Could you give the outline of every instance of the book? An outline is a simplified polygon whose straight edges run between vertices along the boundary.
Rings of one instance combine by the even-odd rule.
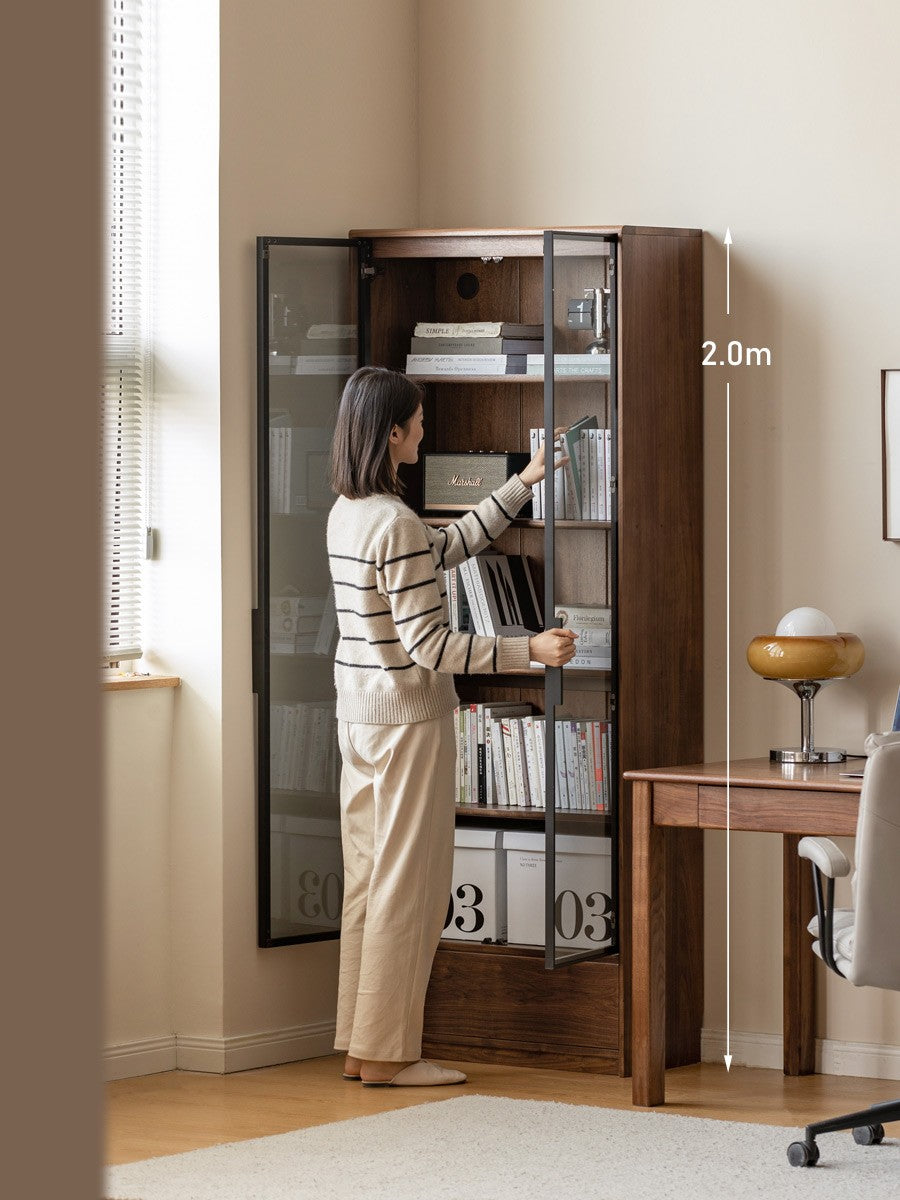
[[[521,339],[498,337],[422,337],[412,336],[409,352],[413,355],[466,355],[473,354],[484,355],[488,354],[523,355],[542,352],[543,346],[542,339]],[[526,364],[523,360],[523,373]]]
[[[564,468],[567,482],[571,484],[571,496],[566,499],[566,519],[583,519],[582,457],[580,453],[581,431],[589,429],[595,429],[599,426],[595,416],[586,416],[577,421],[561,436],[569,461]]]
[[[428,355],[420,354],[409,354],[406,363],[406,373],[411,376],[418,375],[447,375],[464,376],[503,375],[507,373],[507,356],[502,354],[461,354],[457,355],[443,354]]]
[[[482,705],[484,730],[484,756],[485,801],[488,805],[497,804],[508,804],[508,790],[506,794],[506,800],[502,801],[496,785],[496,779],[498,772],[498,766],[503,760],[501,733],[495,734],[495,728],[501,717],[527,714],[532,710],[529,702],[519,703],[492,703]]]
[[[555,354],[554,359],[554,375],[590,375],[607,378],[610,374],[610,354]],[[544,374],[544,354],[528,354],[525,373],[539,375]]]
[[[501,337],[522,339],[527,338],[543,338],[544,324],[527,324],[507,322],[419,322],[414,327],[413,336],[418,337],[441,338],[471,337],[492,338]]]
[[[562,603],[555,606],[554,615],[564,628],[571,628],[577,635],[575,658],[568,663],[564,669],[580,669],[609,670],[611,666],[612,629],[611,624],[611,608],[599,606],[569,605]]]

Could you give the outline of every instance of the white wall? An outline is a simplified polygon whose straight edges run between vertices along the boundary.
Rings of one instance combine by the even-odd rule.
[[[706,378],[706,758],[725,757],[725,453],[724,380],[732,381],[732,476],[731,749],[735,758],[799,740],[799,704],[785,690],[757,679],[745,664],[744,650],[752,635],[771,631],[785,610],[812,603],[865,640],[869,659],[858,677],[824,692],[817,705],[817,741],[860,749],[867,730],[886,727],[900,677],[900,550],[881,541],[880,370],[900,364],[900,251],[895,235],[900,159],[895,151],[900,95],[894,48],[900,36],[900,12],[884,2],[756,3],[637,3],[488,0],[420,3],[421,223],[426,226],[637,223],[693,226],[705,229],[705,337],[772,349],[771,368],[711,369]],[[745,834],[734,838],[734,922],[747,953],[735,963],[732,987],[734,1029],[777,1034],[781,1026],[780,842]],[[900,998],[829,981],[818,1033],[825,1038],[900,1044]],[[708,835],[706,1026],[724,1029],[724,860],[722,835]],[[731,318],[724,316],[724,251],[721,243],[727,225],[734,235]]]
[[[104,803],[104,932],[105,966],[104,1043],[107,1048],[107,1078],[170,1068],[175,1066],[174,1005],[172,958],[171,833],[170,786],[175,689],[155,688],[146,690],[107,692],[103,697]]]

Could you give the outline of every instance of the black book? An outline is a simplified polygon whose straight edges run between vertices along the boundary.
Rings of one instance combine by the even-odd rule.
[[[543,339],[544,333],[544,328],[543,324],[523,324],[519,323],[503,322],[501,325],[501,337],[505,338],[524,339]]]

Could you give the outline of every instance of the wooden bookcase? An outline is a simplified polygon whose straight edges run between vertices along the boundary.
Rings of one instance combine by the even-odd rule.
[[[610,595],[610,523],[556,521],[556,581],[558,594],[615,605],[618,642],[617,746],[619,769],[702,760],[702,388],[700,359],[702,308],[702,240],[698,230],[595,227],[617,241],[617,586]],[[546,971],[542,950],[444,941],[437,952],[426,1008],[426,1053],[434,1056],[621,1073],[629,1072],[630,798],[621,787],[618,808],[619,954]],[[544,238],[540,230],[395,231],[355,230],[349,236],[368,245],[371,276],[369,361],[403,370],[415,322],[497,320],[536,323],[544,320]],[[425,450],[528,450],[528,429],[543,424],[543,380],[507,377],[427,382]],[[698,1060],[702,989],[700,947],[685,945],[673,928],[671,941],[671,1065]],[[463,700],[524,699],[544,712],[543,678],[459,678],[456,688]],[[528,555],[540,588],[544,521],[517,520],[496,544],[501,552]],[[702,905],[702,863],[691,845],[671,864],[670,885]],[[567,672],[565,702],[602,713],[606,682]],[[511,827],[542,820],[539,814],[461,809],[457,821]],[[582,381],[567,380],[556,385],[558,422],[577,420],[585,403]],[[463,274],[478,280],[476,296],[463,299],[456,284]],[[554,262],[556,291],[566,294],[565,258]],[[576,348],[558,328],[556,352]]]
[[[565,672],[562,714],[612,719],[618,771],[702,760],[702,238],[698,230],[598,226],[566,233],[603,235],[614,248],[615,269],[607,279],[615,300],[615,379],[606,385],[576,378],[560,379],[554,388],[557,425],[595,411],[601,426],[616,428],[616,501],[612,521],[554,521],[554,593],[560,601],[609,605],[614,609],[614,672]],[[622,782],[611,814],[556,814],[556,832],[616,835],[618,953],[547,969],[542,948],[443,941],[437,952],[426,1005],[425,1054],[438,1057],[627,1074],[630,1069],[630,796]],[[546,275],[544,230],[519,230],[353,230],[344,246],[351,248],[349,283],[318,285],[321,297],[342,289],[341,304],[320,300],[316,319],[359,323],[359,360],[403,370],[417,321],[544,322]],[[546,422],[543,377],[427,378],[423,451],[528,451],[528,430]],[[314,663],[287,686],[284,663],[266,660],[268,627],[260,609],[255,626],[257,691],[260,699],[260,945],[337,935],[309,924],[277,927],[270,913],[268,707],[280,695],[328,695],[326,663]],[[676,927],[667,929],[669,1066],[698,1060],[702,1008],[702,947]],[[261,447],[267,435],[269,392],[293,412],[292,425],[328,425],[340,385],[310,380],[302,399],[287,378],[266,381],[268,340],[260,336]],[[525,674],[457,678],[457,691],[463,701],[528,700],[539,713],[548,708],[543,671]],[[695,841],[672,840],[667,883],[683,904],[702,906],[702,853]],[[527,555],[540,597],[544,583],[546,522],[519,518],[494,544],[499,552]],[[584,271],[576,270],[577,247],[553,256],[555,352],[581,350],[583,344],[557,318],[560,297],[581,295]],[[471,807],[458,809],[458,824],[541,830],[544,816],[538,811]],[[326,579],[327,565],[317,545],[324,531],[309,517],[302,568]],[[260,604],[268,594],[268,545],[278,549],[279,527],[300,518],[277,517],[260,543]],[[316,818],[330,810],[327,799],[289,799]],[[267,527],[265,457],[260,449],[260,528]],[[407,499],[416,508],[421,481],[412,473]],[[261,270],[260,312],[267,306],[266,273]]]

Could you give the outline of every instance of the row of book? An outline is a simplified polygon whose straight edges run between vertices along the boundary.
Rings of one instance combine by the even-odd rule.
[[[337,619],[333,586],[325,596],[302,596],[296,589],[288,588],[281,594],[270,597],[270,651],[274,655],[316,654],[329,655],[333,651],[337,634]]]
[[[335,795],[339,789],[340,763],[335,702],[313,702],[273,703],[270,709],[270,786],[275,789]]]
[[[544,716],[534,713],[529,703],[461,703],[455,710],[457,755],[455,785],[458,805],[541,809],[546,807],[546,747],[547,723]],[[563,811],[609,812],[610,744],[609,721],[564,719],[553,721],[556,778],[554,791],[556,808]]]
[[[554,515],[557,519],[609,521],[612,514],[612,441],[610,429],[599,429],[596,417],[589,417],[575,423],[560,438],[555,449],[556,456],[563,452],[568,459],[564,466],[554,472]],[[532,486],[534,519],[545,519],[545,487],[542,481]],[[544,442],[544,428],[533,428],[529,432],[532,457]]]
[[[518,636],[540,632],[544,626],[527,556],[482,554],[466,560],[457,567],[445,571],[445,589],[447,593],[451,629],[488,636]],[[611,668],[612,627],[611,609],[606,606],[561,603],[555,606],[554,615],[560,627],[572,629],[577,635],[575,656],[564,669],[607,670]]]
[[[314,427],[290,427],[288,414],[278,413],[271,416],[269,432],[269,495],[270,513],[276,515],[296,515],[330,507],[334,499],[328,479],[330,468],[330,451],[333,431],[326,428]]]

